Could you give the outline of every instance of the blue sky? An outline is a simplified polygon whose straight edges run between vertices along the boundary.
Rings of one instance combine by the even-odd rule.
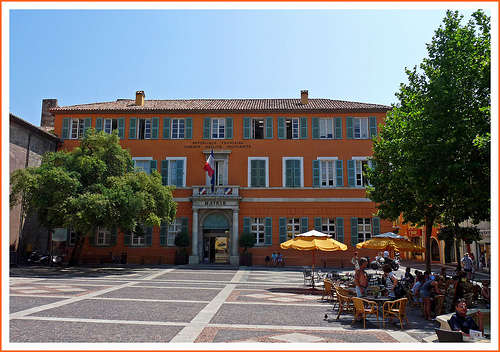
[[[390,105],[396,101],[395,94],[406,79],[405,69],[419,64],[427,55],[426,47],[445,16],[445,8],[458,9],[468,21],[473,10],[463,9],[466,3],[422,4],[419,9],[362,9],[363,4],[350,3],[349,10],[331,8],[332,4],[318,4],[326,9],[274,10],[244,9],[123,10],[109,9],[103,10],[11,9],[9,15],[9,57],[2,57],[9,63],[9,112],[39,126],[42,98],[56,98],[61,106],[133,98],[136,90],[144,90],[148,99],[241,98],[299,98],[301,90],[308,89],[310,98],[328,98]],[[471,9],[485,8],[476,2]],[[434,6],[430,10],[422,6]]]

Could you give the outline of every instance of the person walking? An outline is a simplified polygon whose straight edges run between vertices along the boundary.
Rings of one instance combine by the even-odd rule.
[[[467,273],[467,279],[470,280],[472,275],[473,267],[473,262],[468,253],[465,253],[463,259],[462,257],[461,262],[463,266],[464,271]]]
[[[355,254],[353,258],[351,259],[351,263],[354,265],[355,269],[355,270],[359,268],[359,265],[358,252],[355,252]]]

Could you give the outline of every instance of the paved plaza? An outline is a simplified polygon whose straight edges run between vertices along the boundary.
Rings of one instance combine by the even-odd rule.
[[[103,267],[52,268],[48,267],[25,267],[11,268],[10,281],[10,321],[9,340],[11,344],[24,343],[240,343],[246,346],[250,343],[419,343],[429,341],[439,323],[424,321],[419,310],[407,315],[413,327],[387,324],[385,329],[377,328],[376,317],[371,317],[364,330],[362,322],[357,322],[351,327],[352,313],[343,313],[336,322],[337,309],[333,310],[332,303],[322,299],[322,290],[315,292],[305,286],[301,267],[279,268],[258,266],[240,267],[201,264],[196,266],[165,266],[147,267],[130,265]]]

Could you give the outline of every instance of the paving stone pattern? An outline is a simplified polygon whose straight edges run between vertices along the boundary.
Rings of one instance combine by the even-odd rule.
[[[385,329],[377,328],[376,318],[369,319],[366,330],[361,323],[355,323],[351,328],[352,314],[346,312],[336,321],[337,310],[328,302],[321,299],[322,290],[314,291],[303,285],[302,268],[239,267],[199,265],[195,266],[166,266],[148,267],[134,266],[61,268],[11,268],[10,283],[10,319],[9,344],[15,347],[17,343],[123,343],[234,343],[247,345],[251,343],[419,343],[434,333],[437,323],[424,321],[418,311],[408,315],[413,328],[387,324]]]

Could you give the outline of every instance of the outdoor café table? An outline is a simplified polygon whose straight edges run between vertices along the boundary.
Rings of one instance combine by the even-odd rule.
[[[382,306],[385,302],[394,300],[395,299],[388,296],[382,296],[380,297],[366,297],[367,300],[376,302],[378,306]]]

